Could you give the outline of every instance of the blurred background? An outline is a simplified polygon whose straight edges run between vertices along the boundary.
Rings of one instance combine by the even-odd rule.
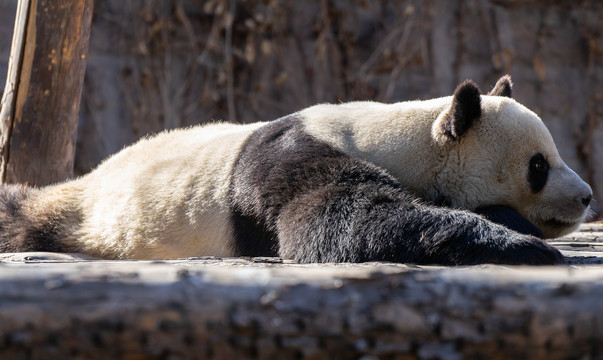
[[[593,187],[596,199],[595,210],[600,212],[603,196],[603,2],[595,0],[438,0],[432,1],[326,0],[304,1],[274,0],[97,0],[94,11],[89,54],[82,100],[75,163],[75,175],[86,173],[106,157],[145,135],[167,129],[218,120],[249,122],[270,120],[317,103],[362,100],[392,102],[450,95],[458,83],[468,78],[473,79],[487,93],[502,74],[511,74],[515,84],[514,98],[539,114],[550,130],[565,161]],[[4,86],[16,8],[16,0],[0,0],[0,83]]]

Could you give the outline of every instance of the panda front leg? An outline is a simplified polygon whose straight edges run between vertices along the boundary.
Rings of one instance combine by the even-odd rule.
[[[455,210],[425,205],[399,188],[369,182],[364,184],[346,185],[330,184],[298,196],[287,205],[280,214],[277,225],[280,256],[302,262],[350,262],[387,261],[422,264],[469,265],[485,263],[545,265],[563,263],[563,257],[559,251],[537,238],[515,232],[468,211]]]
[[[504,226],[519,233],[529,235],[535,236],[539,238],[544,238],[544,235],[540,229],[512,208],[502,205],[490,205],[492,206],[481,207],[475,210],[475,213],[482,215],[487,219],[493,222]]]

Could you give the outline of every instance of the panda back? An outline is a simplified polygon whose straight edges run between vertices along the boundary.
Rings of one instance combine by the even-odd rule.
[[[129,258],[168,258],[179,257],[183,254],[227,256],[231,255],[232,228],[227,196],[232,169],[241,147],[249,135],[263,123],[240,125],[222,123],[167,132],[140,141],[110,158],[82,180],[85,184],[85,191],[82,195],[83,223],[77,235],[85,246],[84,251],[106,257]]]

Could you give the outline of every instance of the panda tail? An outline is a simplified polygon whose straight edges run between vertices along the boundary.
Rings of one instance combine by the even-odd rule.
[[[61,223],[64,219],[60,215],[63,211],[56,211],[61,201],[45,201],[41,203],[37,200],[42,198],[44,194],[42,190],[22,185],[0,185],[0,252],[18,252],[37,251],[64,252],[68,250],[62,240],[64,233]]]

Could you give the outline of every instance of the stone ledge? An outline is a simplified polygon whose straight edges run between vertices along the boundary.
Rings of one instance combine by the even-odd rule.
[[[545,358],[602,357],[598,341],[603,339],[603,268],[598,266],[522,267],[483,266],[460,268],[418,267],[396,264],[332,264],[310,265],[284,264],[277,260],[263,259],[259,262],[243,259],[198,259],[170,261],[124,261],[120,262],[82,261],[67,263],[7,263],[0,265],[0,357],[55,358],[77,357],[88,358],[205,358],[228,359],[297,357],[314,359],[407,356],[421,358],[459,359],[465,357],[502,358]]]
[[[515,267],[490,265],[454,268],[383,263],[302,265],[271,258],[235,259],[201,258],[164,261],[91,261],[78,255],[34,253],[5,255],[0,265],[0,358],[168,358],[259,359],[284,358],[331,359],[416,358],[424,359],[499,358],[601,358],[603,351],[603,267],[589,264],[600,260],[595,232],[583,227],[574,240],[564,239],[569,262],[582,264],[551,267]]]

